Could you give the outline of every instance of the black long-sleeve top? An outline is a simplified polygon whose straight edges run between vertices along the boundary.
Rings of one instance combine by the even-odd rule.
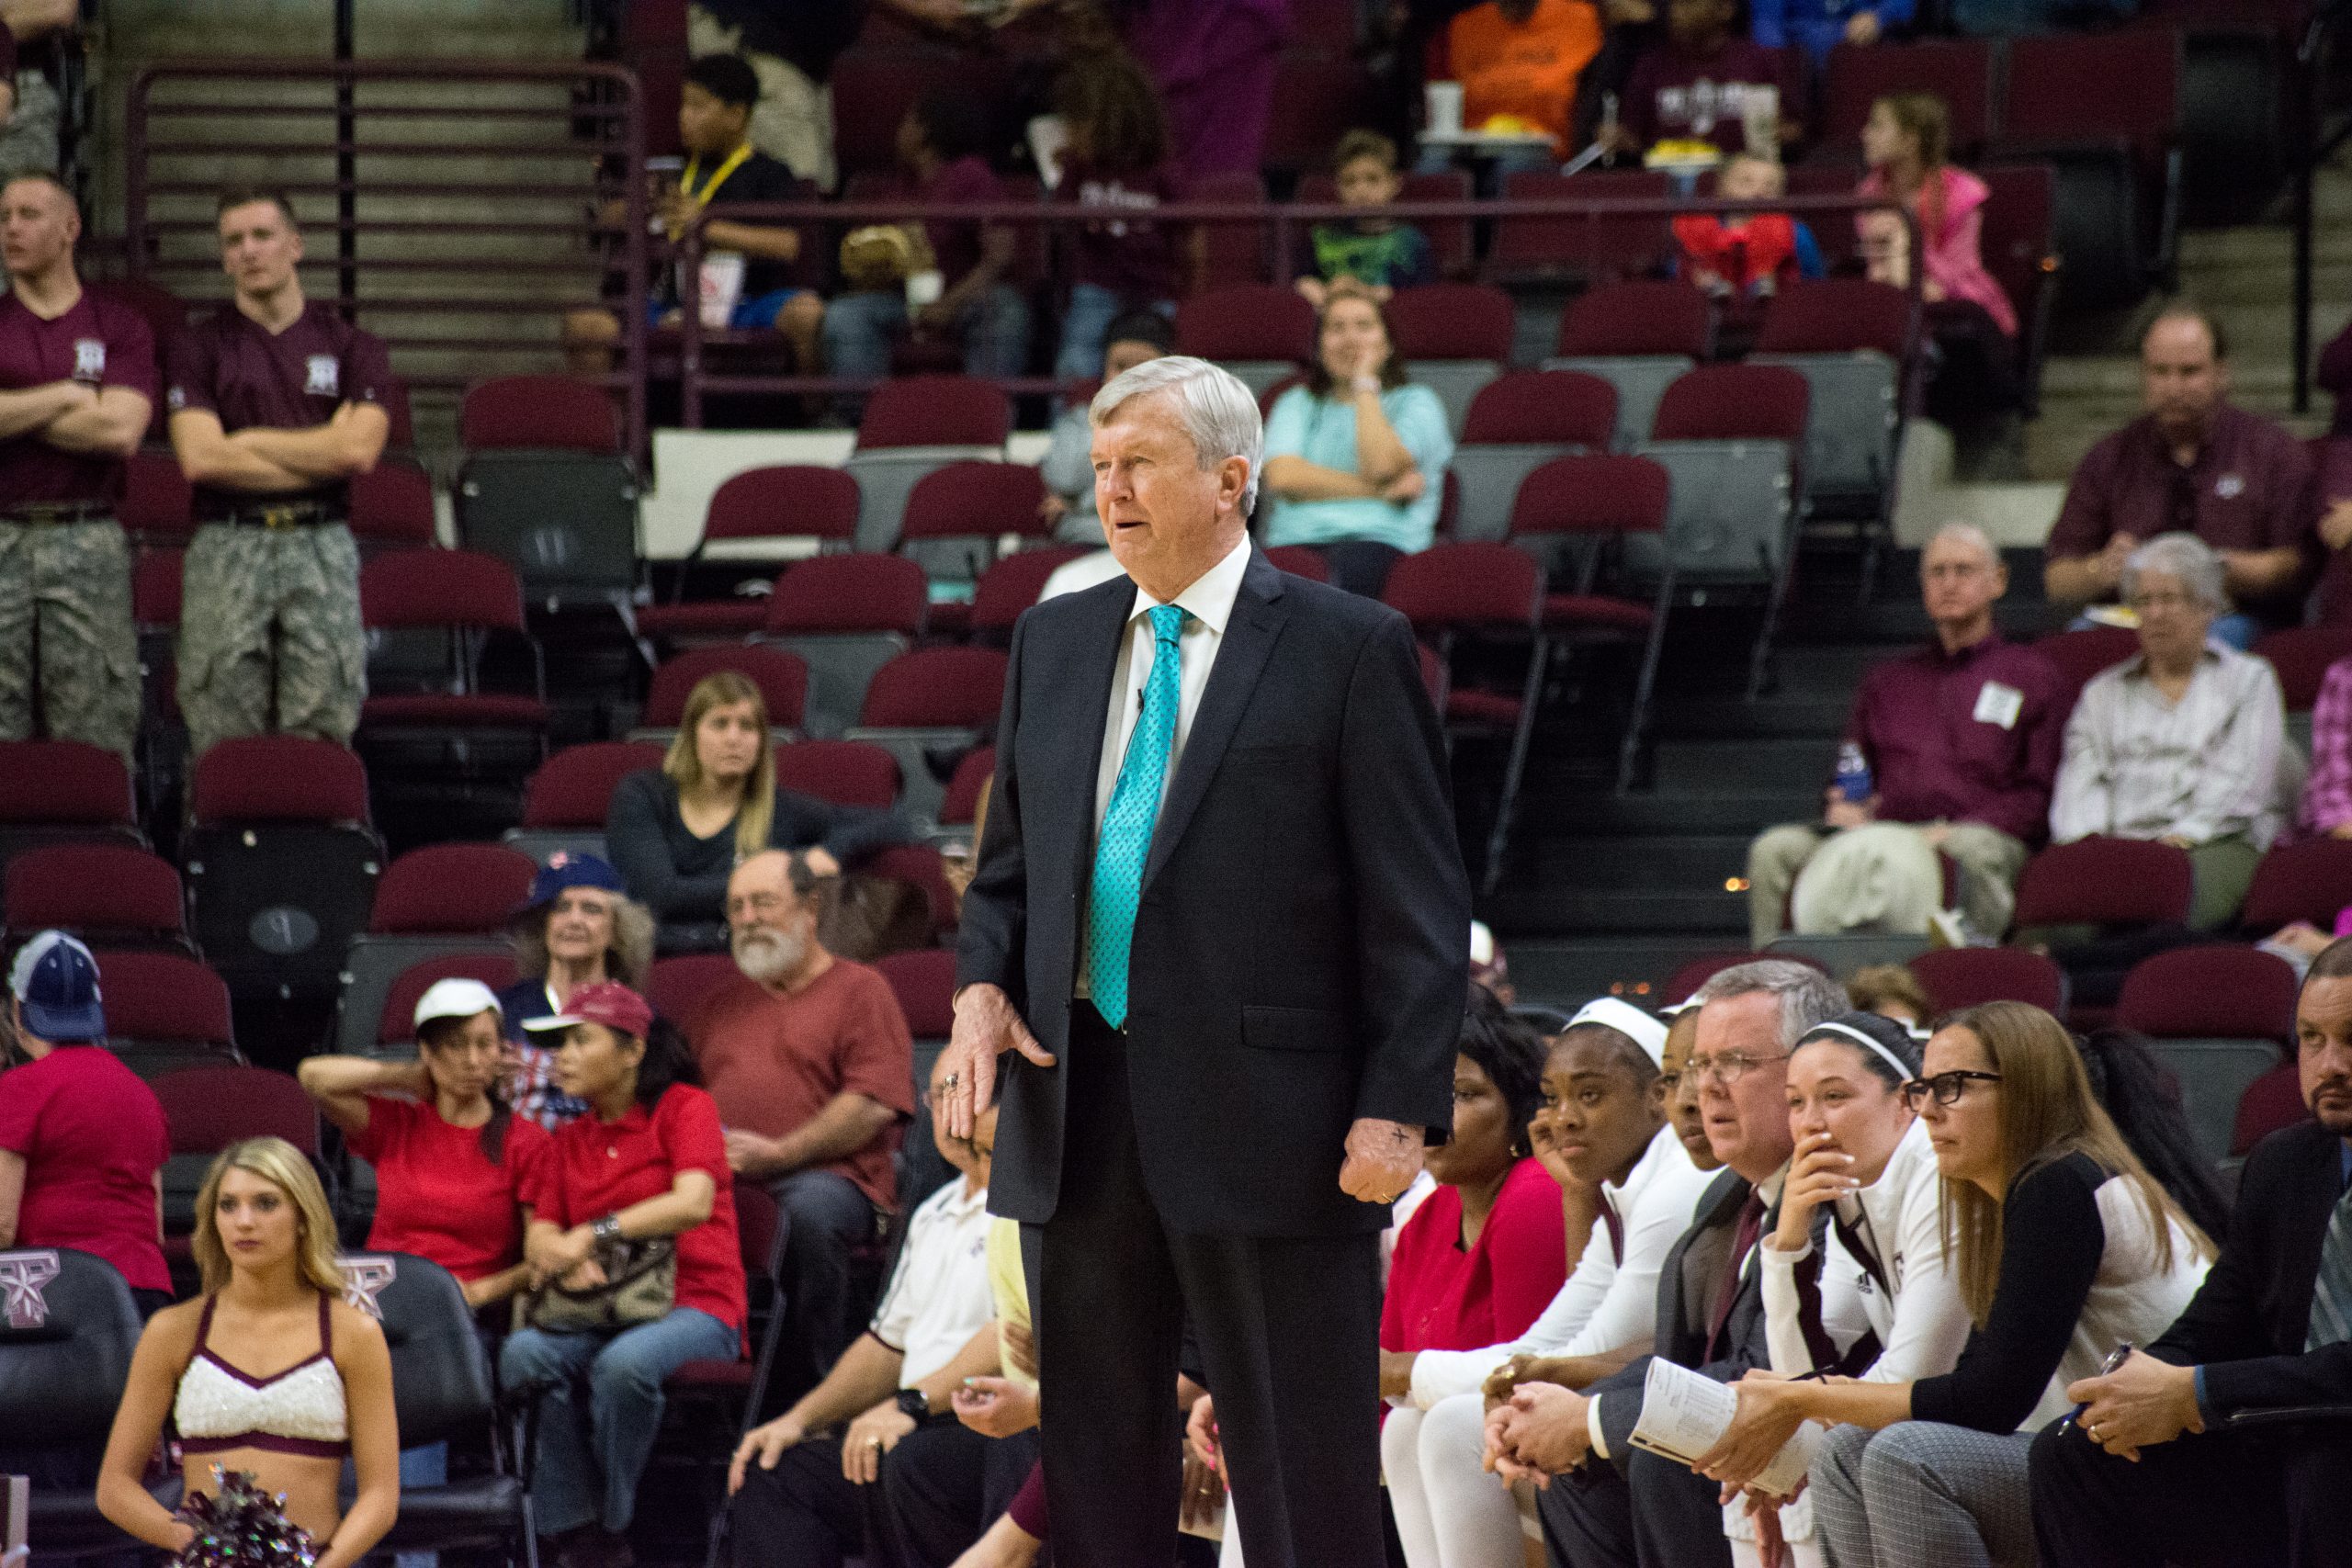
[[[734,818],[708,839],[694,835],[682,818],[676,783],[656,769],[628,774],[616,787],[608,807],[606,855],[624,878],[631,897],[645,904],[665,924],[717,921],[723,916],[726,886],[736,859]],[[777,789],[768,842],[774,848],[791,851],[822,846],[846,869],[874,851],[910,841],[913,835],[906,821],[895,812],[835,805],[810,795]]]

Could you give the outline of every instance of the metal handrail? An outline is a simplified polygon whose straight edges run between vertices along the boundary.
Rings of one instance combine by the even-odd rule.
[[[1011,200],[954,205],[883,199],[715,204],[697,212],[679,235],[681,417],[686,429],[701,428],[706,392],[857,392],[879,385],[877,378],[754,374],[713,375],[703,363],[706,344],[742,340],[719,336],[701,323],[698,295],[705,229],[710,221],[846,225],[930,220],[1058,228],[1105,220],[1105,211],[1073,202]],[[1891,196],[1793,195],[1758,203],[1706,197],[1545,197],[1402,200],[1384,206],[1382,215],[1401,220],[1584,219],[1596,222],[1611,219],[1711,214],[1894,212],[1905,227],[1914,261],[1906,289],[1911,304],[1905,342],[1905,362],[1914,363],[1922,321],[1920,229],[1915,213]],[[1173,224],[1260,222],[1272,227],[1272,276],[1290,279],[1298,226],[1363,217],[1363,210],[1341,203],[1178,201],[1120,215],[1127,220]],[[1011,393],[1053,392],[1073,384],[1048,378],[990,378]]]
[[[130,276],[185,275],[194,264],[160,255],[162,238],[202,231],[204,224],[153,215],[156,197],[209,193],[214,183],[150,175],[156,155],[335,158],[337,177],[278,182],[290,194],[336,197],[336,213],[311,225],[336,237],[335,254],[314,259],[337,269],[332,297],[347,319],[362,309],[412,314],[432,310],[535,315],[591,301],[538,295],[489,300],[466,291],[465,272],[537,274],[556,270],[548,262],[402,256],[368,261],[362,243],[369,235],[479,237],[504,232],[617,243],[619,265],[630,279],[645,279],[649,265],[646,135],[641,91],[633,72],[610,63],[399,59],[325,61],[201,57],[151,65],[134,74],[127,99],[126,263]],[[577,221],[519,220],[511,224],[362,219],[352,208],[355,197],[571,198],[578,186],[535,186],[527,180],[432,179],[415,168],[390,181],[356,179],[349,167],[356,156],[474,158],[484,152],[545,161],[565,156],[605,160],[623,209],[617,225],[583,211]],[[386,83],[498,85],[592,89],[591,102],[575,91],[547,106],[367,104],[353,89]],[[627,446],[641,457],[646,454],[646,325],[641,309],[621,310],[617,367],[606,381],[622,395]],[[190,99],[155,96],[166,84],[209,83],[244,86],[256,82],[330,86],[316,104],[251,104],[225,93]],[[563,130],[556,138],[522,144],[477,146],[439,129],[431,141],[414,140],[414,121],[511,125],[535,119]],[[394,332],[383,334],[398,358],[402,347],[481,348],[555,345],[517,333],[440,338]],[[208,116],[282,125],[291,141],[240,143],[195,124],[177,136],[167,124]],[[366,293],[365,281],[378,272],[423,283],[442,273],[458,275],[446,289],[377,298]],[[453,377],[409,377],[411,384],[463,384]],[[390,121],[394,133],[373,138],[357,128]],[[310,140],[299,137],[305,119],[322,122]],[[563,139],[577,125],[591,129],[586,137]],[[584,258],[578,271],[592,275],[597,263]]]

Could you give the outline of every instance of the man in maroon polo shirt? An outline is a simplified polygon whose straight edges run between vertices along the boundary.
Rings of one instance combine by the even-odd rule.
[[[21,739],[32,735],[37,696],[49,736],[87,741],[131,757],[139,722],[140,689],[126,542],[115,516],[127,457],[138,447],[152,415],[157,376],[150,330],[136,311],[82,288],[73,254],[82,224],[75,198],[53,175],[28,173],[0,185],[0,241],[10,288],[0,302],[0,739]]]
[[[2051,600],[2076,605],[2114,603],[2124,561],[2136,547],[2161,532],[2191,532],[2220,554],[2235,614],[2216,618],[2211,633],[2243,650],[2266,627],[2300,624],[2318,508],[2312,465],[2301,442],[2277,423],[2230,404],[2226,341],[2214,320],[2194,306],[2175,303],[2159,313],[2142,339],[2144,415],[2094,446],[2074,473],[2062,512],[2045,544],[2045,592]]]
[[[1875,665],[1864,678],[1845,737],[1871,772],[1867,792],[1858,800],[1833,783],[1822,821],[1768,829],[1749,848],[1748,873],[1752,938],[1759,950],[1782,930],[1784,903],[1801,934],[1876,931],[1920,934],[1946,916],[1939,853],[1950,857],[1959,874],[1952,901],[1968,934],[1996,940],[2009,924],[2016,879],[2032,846],[2045,836],[2052,784],[2063,747],[2062,677],[2046,658],[2031,649],[2007,643],[1994,627],[1993,606],[2007,590],[2007,569],[1981,530],[1956,523],[1939,531],[1920,558],[1923,600],[1935,632],[1926,648]]]
[[[224,194],[217,209],[223,265],[234,287],[232,301],[176,336],[166,370],[171,441],[193,488],[199,527],[186,558],[177,694],[195,757],[220,739],[276,730],[348,744],[364,694],[364,653],[356,547],[346,525],[349,479],[373,468],[389,434],[390,362],[381,340],[343,321],[329,305],[306,302],[296,269],[304,249],[289,203],[276,192],[240,190]]]

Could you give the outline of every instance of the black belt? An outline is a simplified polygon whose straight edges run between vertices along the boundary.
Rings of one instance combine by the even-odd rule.
[[[277,529],[324,525],[340,520],[333,515],[326,504],[314,501],[235,507],[220,515],[202,519],[204,523],[236,526]]]
[[[115,520],[115,509],[111,503],[94,502],[69,502],[28,503],[0,509],[0,521],[26,525],[70,524],[88,522],[110,522]]]

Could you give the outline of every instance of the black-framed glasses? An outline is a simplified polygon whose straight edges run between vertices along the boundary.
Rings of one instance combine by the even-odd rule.
[[[1927,1077],[1911,1080],[1903,1086],[1902,1092],[1905,1104],[1917,1113],[1931,1094],[1938,1106],[1948,1107],[1958,1102],[1971,1082],[1996,1083],[2001,1081],[2001,1074],[1962,1069],[1950,1071]]]

